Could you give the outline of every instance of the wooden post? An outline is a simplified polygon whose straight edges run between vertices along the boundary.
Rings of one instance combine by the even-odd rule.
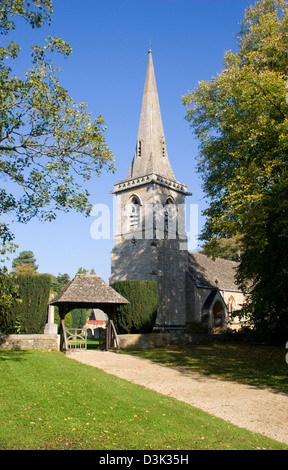
[[[113,334],[113,338],[115,341],[116,345],[116,349],[119,350],[120,348],[119,342],[115,326],[113,320],[111,320],[111,325]]]
[[[63,318],[61,321],[62,331],[63,339],[62,348],[65,349],[66,351],[68,350],[67,337],[65,329],[65,321]],[[64,348],[63,347],[64,344]]]
[[[108,322],[108,324],[106,330],[106,350],[107,352],[110,348],[111,338],[111,321],[109,317]]]
[[[59,309],[60,323],[60,327],[59,331],[60,337],[60,351],[63,351],[68,349],[67,345],[67,341],[65,329],[65,317],[69,310],[67,310],[67,307],[61,306],[59,304]]]

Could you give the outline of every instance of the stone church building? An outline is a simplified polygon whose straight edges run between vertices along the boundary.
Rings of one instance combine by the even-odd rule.
[[[117,227],[114,247],[111,253],[111,273],[110,282],[122,280],[154,280],[158,283],[159,305],[155,327],[155,331],[174,333],[184,333],[187,324],[198,322],[207,323],[211,332],[219,332],[226,328],[229,320],[229,314],[243,303],[244,297],[235,284],[234,278],[236,263],[220,259],[214,261],[201,253],[189,253],[187,249],[187,237],[185,229],[185,198],[190,195],[185,184],[176,180],[168,158],[151,50],[148,54],[148,62],[135,154],[127,175],[125,179],[115,184],[112,193],[116,195],[117,205]]]

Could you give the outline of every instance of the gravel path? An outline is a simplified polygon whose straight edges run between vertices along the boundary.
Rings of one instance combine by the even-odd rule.
[[[180,368],[173,368],[157,364],[145,359],[106,351],[88,351],[67,352],[68,357],[103,370],[107,373],[146,387],[164,395],[170,396],[194,406],[235,425],[265,435],[278,441],[288,444],[288,394],[258,388],[224,380],[216,379]]]

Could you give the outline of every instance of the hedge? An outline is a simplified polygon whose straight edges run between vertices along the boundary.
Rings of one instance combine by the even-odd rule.
[[[18,293],[17,297],[22,301],[15,301],[7,308],[2,307],[0,311],[0,331],[3,333],[11,333],[36,334],[43,333],[44,328],[47,321],[47,309],[49,298],[51,280],[49,275],[43,274],[19,274],[17,275],[9,276],[9,282],[16,286]]]
[[[157,285],[155,281],[120,281],[110,284],[114,289],[130,302],[130,304],[117,307],[117,312],[113,320],[118,334],[129,334],[150,333],[153,329],[157,315],[158,299]]]

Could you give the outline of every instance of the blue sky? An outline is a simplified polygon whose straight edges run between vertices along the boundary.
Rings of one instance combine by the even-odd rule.
[[[59,62],[61,69],[60,81],[76,102],[86,102],[93,117],[103,115],[107,128],[105,135],[109,147],[115,155],[116,174],[103,172],[100,180],[96,177],[86,185],[93,204],[103,204],[109,208],[111,225],[109,239],[94,240],[89,230],[96,217],[86,218],[79,213],[59,214],[56,221],[44,223],[34,219],[25,225],[16,223],[10,224],[19,247],[15,255],[24,250],[33,250],[40,271],[53,274],[68,273],[72,279],[79,268],[93,269],[108,283],[110,272],[110,253],[113,246],[113,197],[110,193],[115,183],[126,177],[135,149],[148,56],[149,42],[151,42],[157,85],[169,159],[177,180],[186,184],[191,194],[186,203],[198,205],[199,215],[192,228],[187,217],[187,231],[198,227],[200,231],[204,222],[201,212],[205,208],[204,196],[201,189],[201,176],[194,171],[198,152],[197,144],[185,116],[185,108],[181,102],[181,97],[203,80],[209,80],[221,71],[225,50],[237,50],[235,34],[239,31],[246,7],[255,2],[247,0],[84,0],[53,0],[54,9],[52,25],[37,31],[31,30],[21,23],[13,38],[23,46],[23,57],[32,44],[42,45],[48,35],[60,37],[70,43],[74,52],[68,60]],[[195,249],[193,239],[189,248]],[[60,60],[56,57],[54,63]]]

